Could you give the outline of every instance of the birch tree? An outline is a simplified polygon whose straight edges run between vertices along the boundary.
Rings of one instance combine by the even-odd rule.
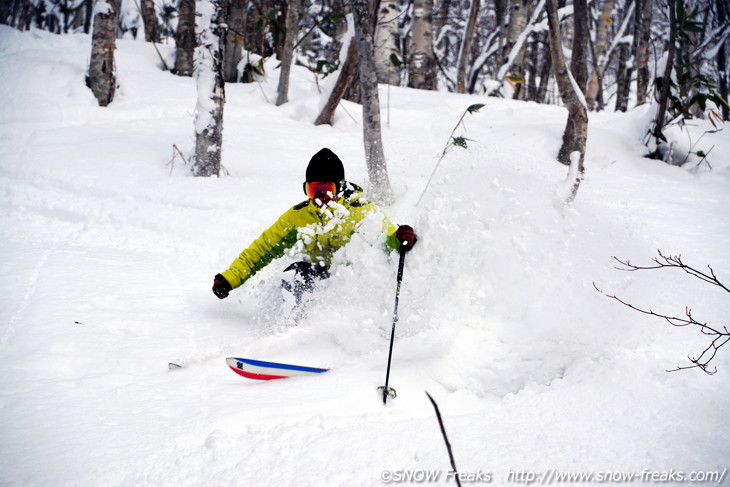
[[[481,4],[479,0],[471,0],[469,11],[469,15],[467,23],[465,27],[459,51],[456,68],[457,72],[456,89],[458,93],[466,93],[467,72],[478,16]]]
[[[526,98],[525,87],[525,42],[528,32],[525,32],[527,27],[527,10],[528,2],[525,0],[512,0],[510,7],[510,15],[508,31],[508,45],[511,51],[508,57],[508,64],[511,68],[511,78],[514,82],[514,88],[513,99],[523,100]],[[503,77],[507,72],[499,72]]]
[[[608,35],[610,25],[613,21],[612,15],[614,6],[614,0],[605,0],[603,6],[596,31],[596,38],[594,52],[593,67],[586,92],[586,99],[587,105],[590,110],[594,110],[602,83],[608,56]],[[625,27],[625,23],[620,30],[618,35],[621,35],[621,30]]]
[[[619,39],[618,52],[618,57],[616,71],[616,99],[615,110],[625,112],[628,108],[628,103],[633,72],[633,63],[631,62],[632,54],[632,46],[631,44],[633,36],[629,36],[629,39]],[[632,0],[624,14],[624,25],[628,25],[631,21],[636,4],[635,0]],[[633,32],[633,22],[631,25],[631,32]]]
[[[544,6],[545,0],[540,0],[537,5],[529,22],[527,22],[527,3],[523,4],[521,0],[514,0],[511,9],[510,19],[506,47],[508,50],[505,61],[500,68],[497,74],[497,81],[503,82],[507,77],[508,73],[512,72],[512,79],[516,81],[518,85],[524,85],[524,77],[525,73],[524,62],[525,45],[529,37],[538,25]],[[522,86],[518,86],[515,92],[515,99],[524,99],[524,90]]]
[[[220,176],[223,120],[223,111],[225,100],[224,84],[222,69],[223,47],[225,32],[225,0],[198,0],[196,14],[198,21],[196,28],[200,44],[196,51],[196,70],[197,102],[195,114],[195,149],[193,158],[192,171],[194,176]]]
[[[391,58],[399,55],[398,42],[399,38],[398,21],[398,9],[396,0],[380,0],[377,16],[377,24],[375,29],[374,46],[374,54],[377,77],[379,83],[397,86],[400,84],[400,76],[398,71]]]
[[[651,27],[653,0],[636,0],[637,4],[635,10],[636,19],[635,24],[635,36],[634,40],[635,50],[635,64],[637,84],[637,105],[645,104],[650,79],[649,66],[648,68],[649,46]]]
[[[720,96],[722,96],[724,100],[728,101],[729,89],[727,65],[727,37],[723,37],[718,44],[716,58]],[[716,22],[720,26],[725,26],[728,18],[728,8],[730,5],[726,5],[722,1],[717,4]],[[730,114],[727,106],[723,105],[722,109],[724,121],[730,120]]]
[[[665,126],[666,115],[669,99],[671,84],[671,77],[674,66],[675,48],[677,37],[676,14],[676,0],[668,0],[669,20],[669,37],[667,41],[667,49],[662,77],[658,87],[658,105],[656,113],[656,117],[653,122],[652,133],[656,141],[656,150],[649,157],[661,159],[661,140],[664,138],[663,133]]]
[[[285,32],[284,45],[282,51],[281,65],[278,85],[276,106],[284,105],[288,100],[289,80],[292,62],[293,62],[295,46],[297,39],[297,30],[299,19],[299,0],[289,0],[285,18]]]
[[[588,127],[588,115],[583,94],[577,85],[566,65],[565,57],[563,53],[561,32],[557,9],[557,0],[547,0],[546,4],[548,17],[550,48],[553,66],[561,98],[568,111],[568,120],[564,131],[562,144],[557,157],[558,161],[566,165],[570,165],[574,172],[575,179],[570,200],[574,199],[583,176],[584,170],[584,161]]]
[[[320,112],[314,123],[316,125],[331,124],[336,109],[357,74],[359,61],[357,53],[357,46],[354,40],[354,25],[353,14],[347,15],[347,23],[348,29],[343,37],[339,57],[339,63],[340,69],[328,77],[327,87],[323,95],[323,101],[321,105]]]
[[[86,82],[97,100],[100,106],[106,106],[113,100],[116,86],[115,62],[114,55],[117,24],[121,0],[97,0],[94,7],[93,19],[92,46],[89,67]]]
[[[144,26],[145,40],[148,42],[160,43],[160,24],[157,15],[155,5],[153,0],[140,0],[140,12]]]
[[[246,25],[248,0],[229,0],[228,6],[227,23],[227,29],[225,39],[223,65],[224,81],[232,83],[238,82],[238,66],[242,58],[244,43],[244,36]]]
[[[388,204],[392,199],[392,192],[389,181],[383,148],[381,130],[379,97],[373,49],[373,33],[372,22],[367,0],[352,0],[352,4],[355,26],[355,39],[359,61],[359,76],[362,98],[363,120],[363,134],[365,155],[368,172],[370,194],[377,201]]]
[[[573,0],[573,41],[571,59],[571,72],[577,85],[584,94],[588,81],[588,43],[589,33],[588,10],[587,0]]]
[[[408,86],[412,88],[431,90],[436,89],[437,85],[433,46],[433,0],[414,0],[413,7],[412,34],[410,48],[410,58],[408,64]]]
[[[195,33],[195,0],[179,0],[178,9],[178,23],[176,39],[176,53],[174,73],[180,76],[192,76],[194,69],[194,53],[196,44]]]
[[[539,85],[535,87],[534,91],[529,91],[529,100],[541,103],[545,103],[552,70],[552,65],[549,47],[543,49],[542,46],[549,46],[549,38],[547,32],[542,31],[537,36],[538,39],[535,42],[535,51],[542,54],[537,60],[534,65],[539,78]]]

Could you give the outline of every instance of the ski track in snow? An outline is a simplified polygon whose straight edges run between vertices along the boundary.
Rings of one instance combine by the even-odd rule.
[[[192,179],[179,157],[171,166],[172,144],[187,152],[193,145],[194,80],[164,74],[152,45],[122,39],[116,47],[120,88],[109,108],[99,108],[83,82],[90,37],[15,31],[0,25],[0,235],[2,304],[0,317],[0,486],[143,485],[379,486],[383,470],[449,469],[448,459],[426,390],[438,401],[460,472],[492,471],[495,485],[506,485],[509,470],[619,471],[720,470],[728,466],[730,350],[721,349],[714,361],[720,372],[711,378],[697,371],[665,373],[707,347],[708,339],[692,329],[673,327],[625,308],[594,291],[593,283],[642,307],[680,315],[688,305],[697,318],[722,326],[730,311],[727,294],[673,270],[630,273],[615,270],[611,255],[647,265],[660,249],[702,269],[710,263],[723,281],[730,282],[730,163],[730,138],[725,131],[702,139],[712,146],[713,171],[680,169],[640,157],[645,111],[591,114],[586,177],[572,206],[563,205],[568,169],[554,161],[566,115],[563,108],[491,98],[391,88],[389,125],[383,127],[388,168],[398,201],[385,211],[394,223],[412,223],[420,240],[406,261],[391,378],[399,396],[383,408],[377,387],[384,383],[398,258],[382,254],[373,228],[367,227],[335,259],[331,278],[320,285],[308,314],[296,327],[281,313],[280,274],[286,259],[274,262],[224,301],[210,293],[211,279],[288,207],[302,200],[301,182],[308,159],[322,147],[330,147],[344,160],[349,181],[366,183],[360,125],[339,108],[332,127],[313,127],[319,100],[310,72],[294,66],[289,103],[279,108],[264,101],[275,99],[278,71],[272,58],[260,85],[227,85],[223,155],[230,177]],[[333,368],[320,376],[268,382],[247,381],[229,371],[223,359],[231,355]],[[446,155],[420,207],[414,207],[458,117],[472,103],[486,103],[456,133],[471,139],[468,150],[454,148]],[[360,107],[343,101],[348,113],[359,120]],[[707,129],[697,121],[691,141]],[[173,46],[159,46],[169,60]],[[452,485],[444,476],[433,485]],[[168,362],[184,365],[170,372]]]

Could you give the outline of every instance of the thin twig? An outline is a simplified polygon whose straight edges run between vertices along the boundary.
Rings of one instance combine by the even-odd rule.
[[[179,155],[183,161],[185,165],[188,165],[188,162],[183,154],[178,147],[174,144],[173,145],[173,154],[171,160],[166,164],[171,166],[170,172],[170,176],[171,176],[174,168],[174,162],[177,154],[178,155]]]
[[[422,193],[417,201],[415,206],[419,205],[429,186],[441,162],[447,153],[454,145],[454,134],[459,127],[463,124],[463,121],[467,113],[473,113],[479,110],[483,105],[476,104],[468,107],[462,114],[457,123],[452,130],[440,157],[439,158],[432,172]]]
[[[659,258],[651,259],[658,265],[650,266],[638,266],[631,264],[628,260],[624,261],[614,256],[612,258],[625,267],[623,268],[617,267],[617,269],[628,271],[649,270],[665,268],[680,268],[685,272],[701,280],[721,288],[730,293],[730,288],[721,283],[715,274],[711,266],[707,266],[710,272],[709,274],[701,271],[691,266],[685,264],[682,260],[681,255],[670,255],[666,256],[658,249]]]
[[[605,293],[594,282],[594,287],[597,291],[629,308],[644,314],[661,318],[673,326],[682,327],[692,325],[698,327],[700,332],[704,335],[714,337],[710,344],[697,357],[687,356],[692,366],[678,366],[668,372],[693,368],[699,368],[709,375],[716,373],[716,366],[713,371],[708,368],[710,363],[715,357],[719,349],[730,341],[730,332],[726,326],[721,327],[714,327],[696,320],[693,316],[690,308],[685,307],[685,318],[671,316],[638,307],[616,296]],[[712,285],[717,286],[730,293],[730,289],[719,280],[713,268],[708,265],[709,273],[701,271],[684,263],[680,255],[665,255],[658,250],[659,257],[653,259],[656,265],[640,266],[632,264],[627,260],[621,260],[614,256],[613,259],[623,266],[616,269],[632,272],[642,270],[652,270],[666,268],[678,268],[690,275]]]

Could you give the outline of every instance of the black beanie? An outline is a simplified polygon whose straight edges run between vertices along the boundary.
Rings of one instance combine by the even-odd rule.
[[[306,182],[338,182],[345,180],[343,164],[336,154],[327,148],[323,148],[312,157],[306,170]]]

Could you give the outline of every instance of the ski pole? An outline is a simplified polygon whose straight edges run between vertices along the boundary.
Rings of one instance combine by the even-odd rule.
[[[398,308],[399,298],[404,266],[406,250],[401,248],[400,252],[397,276],[397,283],[394,309],[390,342],[389,352],[386,375],[385,384],[382,388],[383,390],[383,403],[385,406],[388,395],[392,393],[395,398],[395,390],[388,387],[394,339],[396,323],[398,320]]]

